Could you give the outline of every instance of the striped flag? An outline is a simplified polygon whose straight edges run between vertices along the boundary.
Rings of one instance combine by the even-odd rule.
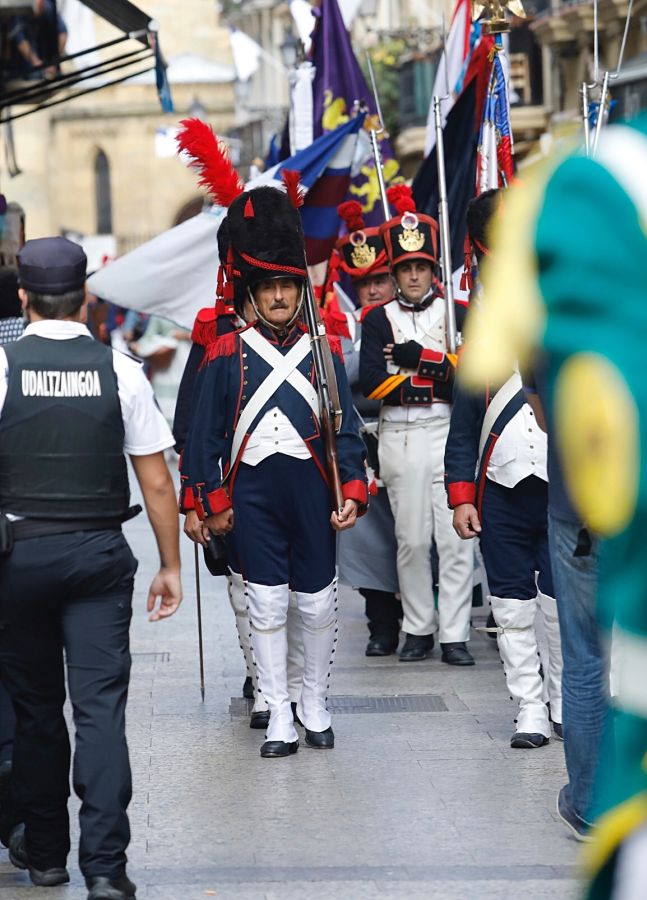
[[[311,145],[278,164],[248,184],[248,188],[275,182],[281,183],[281,170],[297,170],[300,174],[300,182],[306,193],[305,201],[300,210],[306,243],[306,253],[309,266],[328,260],[338,236],[340,220],[336,207],[346,199],[350,185],[352,166],[357,147],[358,136],[363,126],[365,114],[360,114],[315,140]]]
[[[514,174],[512,129],[510,124],[509,81],[509,64],[503,48],[501,36],[497,35],[492,53],[492,66],[483,113],[479,139],[477,167],[477,193],[481,193],[489,189],[508,186]]]
[[[444,126],[448,115],[462,89],[462,84],[473,43],[472,32],[477,40],[480,33],[480,26],[476,23],[472,26],[471,15],[471,0],[458,0],[456,5],[443,51],[440,59],[433,86],[432,95],[445,98],[441,105],[442,121]],[[435,123],[432,103],[429,110],[426,129],[424,156],[429,156],[436,143]]]

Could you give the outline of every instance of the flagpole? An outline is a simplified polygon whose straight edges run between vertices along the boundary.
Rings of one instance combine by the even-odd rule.
[[[448,350],[450,354],[455,355],[460,344],[456,321],[453,291],[450,232],[449,225],[449,211],[448,206],[441,108],[441,100],[440,96],[433,96],[433,106],[436,134],[437,168],[438,172],[440,244],[444,295],[446,311],[447,337]]]
[[[380,132],[370,128],[370,137],[377,177],[384,217],[384,221],[389,221],[391,217],[390,209],[386,193],[386,186],[384,178],[382,158],[378,140],[378,133],[384,133],[385,130],[374,72],[369,52],[367,49],[366,54],[367,65],[376,108],[380,124]]]

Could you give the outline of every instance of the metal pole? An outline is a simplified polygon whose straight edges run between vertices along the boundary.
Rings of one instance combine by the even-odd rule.
[[[384,217],[384,221],[388,221],[391,217],[390,209],[386,193],[386,187],[384,178],[381,154],[378,139],[378,133],[374,130],[370,130],[370,136],[379,188]]]
[[[445,165],[441,109],[441,97],[433,96],[433,107],[435,124],[439,197],[439,218],[441,261],[446,312],[447,334],[447,341],[449,353],[456,354],[459,344],[456,322],[453,291],[451,251]]]
[[[386,185],[384,180],[383,167],[381,153],[379,146],[378,134],[385,132],[384,125],[376,82],[370,54],[366,50],[366,58],[376,110],[380,123],[380,131],[372,129],[369,131],[374,160],[384,217],[385,222],[391,218],[391,214],[386,192]]]
[[[592,155],[595,156],[597,151],[600,136],[603,125],[606,112],[606,107],[610,74],[608,70],[606,70],[604,75],[595,130],[592,151]]]
[[[199,553],[198,544],[194,543],[194,550],[195,577],[197,606],[198,630],[199,653],[200,687],[202,701],[204,702],[205,695],[204,659],[201,602],[200,576],[199,571]]]
[[[587,83],[583,81],[582,88],[582,113],[583,119],[584,141],[586,155],[590,156],[590,133],[589,110],[588,87]]]

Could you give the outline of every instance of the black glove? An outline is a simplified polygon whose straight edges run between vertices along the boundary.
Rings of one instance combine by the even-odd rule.
[[[394,363],[400,368],[417,369],[423,349],[422,345],[412,340],[407,342],[394,344],[392,352],[392,358]]]

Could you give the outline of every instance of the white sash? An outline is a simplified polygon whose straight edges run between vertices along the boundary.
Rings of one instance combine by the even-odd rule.
[[[521,378],[518,372],[514,372],[501,388],[498,390],[487,409],[483,420],[479,443],[479,464],[482,457],[483,451],[489,434],[499,416],[508,404],[523,386]]]
[[[232,471],[245,437],[254,420],[260,411],[286,380],[304,398],[318,420],[320,415],[318,396],[316,389],[297,368],[310,352],[310,334],[304,334],[290,351],[284,356],[254,329],[249,329],[240,333],[240,338],[265,360],[273,369],[250,399],[241,414],[234,433],[231,455],[231,471]]]

